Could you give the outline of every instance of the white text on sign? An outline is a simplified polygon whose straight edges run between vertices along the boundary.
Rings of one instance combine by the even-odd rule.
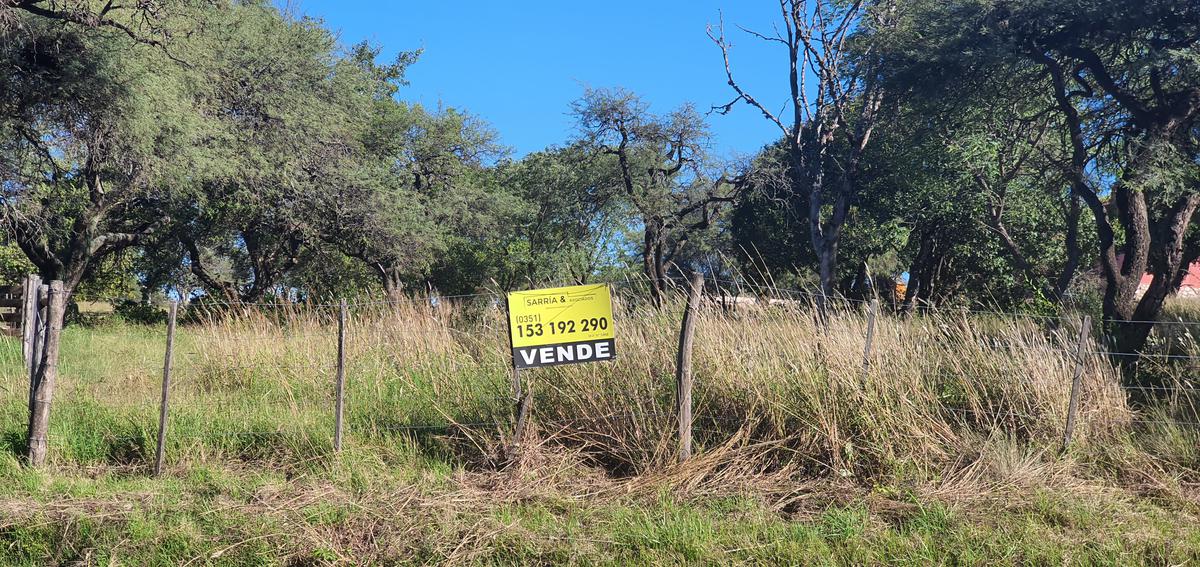
[[[612,338],[597,341],[552,345],[521,347],[514,348],[514,364],[520,369],[554,365],[609,360],[613,358],[614,352]]]

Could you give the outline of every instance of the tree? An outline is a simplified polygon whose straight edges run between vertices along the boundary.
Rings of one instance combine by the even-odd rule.
[[[503,153],[490,129],[473,116],[449,108],[432,113],[421,106],[397,102],[389,96],[376,99],[362,142],[363,152],[353,168],[340,177],[343,182],[322,197],[324,239],[347,255],[360,260],[376,274],[387,296],[396,296],[411,286],[434,287],[448,283],[458,291],[483,282],[476,277],[466,277],[455,265],[455,259],[466,261],[475,245],[495,232],[502,216],[513,207],[512,199],[485,171],[485,162]],[[442,281],[434,281],[433,271],[440,271]]]
[[[197,62],[191,67],[196,80],[196,107],[202,114],[209,132],[204,148],[212,165],[209,176],[192,176],[189,191],[174,202],[172,236],[181,242],[189,269],[207,289],[229,301],[257,301],[276,288],[288,271],[297,266],[303,248],[313,237],[306,202],[324,188],[321,176],[353,124],[343,121],[332,76],[336,73],[335,39],[314,21],[295,19],[267,5],[246,4],[224,12],[202,33],[188,39],[187,45]]]
[[[131,4],[116,4],[109,2],[97,8],[97,3],[87,0],[6,0],[0,3],[0,34],[21,30],[31,15],[43,22],[57,21],[76,28],[117,31],[136,42],[166,50],[179,15],[187,12],[189,2],[164,0],[144,0]],[[213,1],[197,0],[194,5],[217,4]]]
[[[162,50],[143,46],[122,32],[71,25],[63,27],[38,16],[18,16],[19,30],[10,32],[0,51],[6,71],[0,79],[0,180],[4,222],[14,240],[46,280],[61,279],[68,295],[103,258],[139,243],[163,224],[158,204],[165,200],[176,180],[187,170],[194,170],[198,131],[195,116],[189,113],[189,94],[184,80]]]
[[[794,178],[805,180],[805,186],[791,189],[797,198],[807,200],[810,242],[817,258],[820,285],[819,304],[823,309],[826,296],[834,292],[840,239],[857,191],[856,180],[862,156],[873,134],[884,97],[877,64],[871,48],[871,31],[888,23],[894,8],[888,3],[878,4],[861,0],[779,0],[783,31],[770,36],[747,30],[754,37],[782,45],[788,56],[788,115],[777,115],[735,80],[731,59],[731,45],[724,35],[723,23],[717,30],[709,29],[709,35],[722,51],[727,82],[737,96],[730,102],[714,109],[727,114],[738,102],[750,105],[779,128],[785,142],[791,166],[803,173]],[[842,161],[834,162],[830,150],[836,143],[843,143],[848,150]],[[826,172],[835,170],[835,177],[827,181]],[[808,90],[811,79],[815,92]]]
[[[609,261],[609,244],[614,242],[619,225],[624,219],[620,205],[622,191],[612,156],[594,152],[581,142],[562,147],[553,147],[528,155],[518,161],[501,165],[497,172],[503,185],[517,197],[519,207],[512,218],[511,229],[503,234],[492,253],[496,260],[496,279],[502,288],[509,289],[522,285],[567,281],[585,283]]]
[[[1200,71],[1195,37],[1200,33],[1200,7],[1192,2],[1166,0],[1132,3],[1110,0],[1089,0],[1067,4],[1048,0],[1016,2],[932,2],[913,0],[904,4],[910,18],[900,26],[902,38],[889,58],[889,69],[924,68],[920,73],[931,84],[962,86],[977,78],[1004,74],[1050,101],[1049,111],[1056,113],[1055,132],[1069,149],[1057,163],[1073,194],[1084,203],[1097,228],[1097,251],[1105,284],[1104,315],[1117,340],[1118,351],[1140,351],[1174,281],[1194,258],[1185,254],[1184,239],[1199,201],[1198,188],[1196,123],[1200,112]],[[1154,278],[1148,290],[1138,297],[1139,280],[1148,271]]]
[[[1028,301],[1049,309],[1063,300],[1084,257],[1082,245],[1089,235],[1081,235],[1080,202],[1072,197],[1065,179],[1052,164],[1066,149],[1052,133],[1054,116],[1001,83],[992,85],[989,97],[918,95],[916,91],[900,113],[886,117],[888,124],[870,161],[890,169],[895,184],[904,189],[896,207],[913,230],[908,248],[912,258],[905,308],[910,308],[918,301],[948,300],[947,292],[955,288],[989,307],[1009,308]],[[938,279],[957,285],[939,285]]]
[[[750,165],[744,188],[730,216],[730,227],[734,249],[743,261],[743,271],[767,284],[809,286],[815,282],[810,275],[818,273],[818,257],[810,246],[796,246],[797,241],[804,242],[810,237],[809,204],[797,196],[794,189],[809,184],[805,171],[793,168],[786,141],[781,140],[761,150]],[[853,216],[849,218],[840,238],[839,254],[857,261],[839,263],[833,279],[836,292],[846,295],[860,295],[865,291],[866,277],[862,265],[875,266],[875,259],[898,247],[897,239],[902,237],[897,225],[896,184],[887,175],[887,167],[870,167],[861,172],[857,181],[863,189],[852,203]],[[899,160],[880,161],[880,157],[892,157],[884,152],[871,161],[894,166]],[[844,146],[839,145],[829,150],[835,154],[845,151]],[[798,279],[793,283],[786,280],[790,273]]]
[[[710,175],[705,169],[705,151],[709,136],[705,124],[691,106],[685,106],[664,116],[653,115],[644,101],[628,91],[590,89],[573,105],[582,133],[581,142],[598,152],[612,157],[624,199],[635,213],[642,232],[640,251],[643,273],[649,284],[653,303],[660,304],[666,286],[669,266],[694,233],[710,228],[722,205],[733,202],[739,180]]]
[[[197,169],[193,150],[199,138],[185,78],[159,42],[134,33],[136,24],[119,17],[136,17],[149,3],[139,5],[139,10],[110,13],[109,7],[91,13],[89,3],[63,4],[31,0],[9,0],[0,4],[0,100],[0,213],[11,238],[48,281],[52,295],[48,329],[61,329],[66,310],[61,308],[89,274],[104,270],[120,252],[138,244],[164,222],[159,204],[168,198],[176,182]],[[28,447],[30,461],[34,466],[44,463],[57,357],[57,338],[52,330],[37,375],[31,378]]]
[[[1009,260],[1044,298],[1053,303],[1058,303],[1063,299],[1079,267],[1082,254],[1079,235],[1081,207],[1079,199],[1066,189],[1067,183],[1051,165],[1056,156],[1062,156],[1061,146],[1056,146],[1047,134],[1053,125],[1048,116],[1035,114],[1026,119],[1019,104],[1002,104],[981,108],[984,114],[969,123],[971,130],[956,141],[947,140],[949,146],[958,151],[971,181],[986,198],[986,216],[984,222],[1002,245]],[[1066,257],[1058,267],[1039,262],[1036,257],[1052,250],[1044,239],[1036,247],[1023,246],[1010,228],[1014,213],[1036,214],[1036,210],[1020,211],[1020,199],[1041,191],[1063,210],[1064,240],[1058,248]],[[1045,156],[1051,156],[1048,164]]]

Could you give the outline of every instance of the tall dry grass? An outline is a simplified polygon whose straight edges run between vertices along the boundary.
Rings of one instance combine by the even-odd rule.
[[[1194,400],[1182,389],[1160,406],[1131,411],[1113,364],[1099,340],[1086,345],[1079,416],[1070,453],[1063,459],[1060,452],[1074,369],[1078,319],[944,313],[907,317],[880,313],[868,365],[863,359],[867,319],[863,305],[843,303],[822,326],[811,307],[798,302],[740,303],[727,309],[714,299],[697,312],[694,360],[694,434],[698,454],[681,477],[711,483],[752,477],[829,478],[870,485],[912,480],[950,482],[965,475],[1030,474],[1042,467],[1157,484],[1200,480],[1200,446]],[[347,329],[346,444],[367,454],[392,455],[401,446],[435,461],[485,467],[506,466],[514,411],[505,314],[496,302],[483,298],[470,302],[352,303]],[[192,310],[178,330],[167,462],[179,468],[210,461],[318,462],[331,452],[337,313],[335,305],[283,305],[228,311]],[[661,310],[649,307],[634,294],[617,294],[617,359],[610,362],[537,369],[521,373],[534,397],[525,458],[536,459],[547,450],[592,464],[617,477],[647,477],[678,474],[674,369],[683,298],[673,296]],[[164,329],[127,326],[69,329],[63,348],[61,388],[55,402],[51,434],[58,460],[143,467],[154,453]],[[8,384],[0,396],[4,441],[19,452],[26,412],[18,349],[0,349],[0,366]]]
[[[800,304],[742,305],[733,311],[711,302],[698,311],[695,345],[695,437],[709,476],[775,474],[841,478],[868,481],[939,478],[979,460],[989,446],[1018,447],[1026,454],[1051,454],[1058,450],[1066,420],[1078,329],[1037,318],[944,314],[912,317],[878,316],[872,353],[864,370],[865,312],[850,303],[820,326],[811,308]],[[502,309],[490,303],[432,305],[417,301],[353,306],[348,328],[347,420],[351,442],[368,444],[401,435],[475,463],[498,463],[510,427],[512,406],[507,331]],[[335,309],[331,306],[292,307],[207,316],[187,327],[192,353],[174,395],[192,430],[220,437],[222,428],[260,432],[259,443],[273,434],[311,440],[320,448],[330,429],[332,368],[335,360]],[[674,365],[682,303],[677,297],[659,310],[631,300],[618,302],[616,361],[540,369],[522,373],[534,395],[530,442],[570,449],[614,475],[627,476],[670,470],[676,459]],[[1106,443],[1128,429],[1130,413],[1113,366],[1099,355],[1085,353],[1082,396],[1074,443],[1081,448]],[[226,416],[204,430],[205,410]]]

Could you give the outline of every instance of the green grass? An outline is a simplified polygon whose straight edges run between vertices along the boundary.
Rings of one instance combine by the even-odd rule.
[[[1099,497],[1082,498],[1044,492],[945,504],[926,498],[897,501],[866,495],[783,515],[749,495],[696,497],[670,493],[580,498],[567,485],[550,490],[531,486],[544,479],[505,479],[516,491],[485,492],[489,479],[404,478],[376,469],[368,486],[359,486],[345,474],[346,465],[330,463],[322,472],[299,478],[264,470],[197,468],[182,476],[157,480],[109,474],[89,477],[23,470],[10,458],[3,467],[0,563],[7,565],[83,564],[176,565],[185,563],[233,565],[386,562],[489,564],[794,564],[798,565],[929,564],[1185,564],[1200,560],[1200,524],[1165,505]]]
[[[648,317],[624,326],[619,363],[555,369],[529,374],[535,393],[534,431],[521,462],[505,469],[498,460],[510,429],[511,404],[501,328],[486,317],[448,323],[410,312],[395,320],[363,320],[351,326],[345,451],[332,454],[333,328],[312,318],[182,326],[178,335],[166,474],[151,479],[164,339],[161,328],[116,324],[70,328],[64,335],[60,386],[53,410],[50,465],[39,471],[21,466],[26,390],[17,344],[0,342],[0,565],[517,564],[793,564],[797,565],[928,564],[1186,564],[1200,561],[1200,513],[1194,500],[1197,434],[1187,427],[1115,428],[1107,419],[1129,413],[1110,390],[1111,371],[1091,366],[1078,442],[1066,456],[1057,453],[1061,377],[1072,365],[1042,355],[994,357],[975,348],[975,333],[1012,331],[971,329],[961,344],[947,346],[936,325],[882,323],[877,341],[881,363],[866,377],[861,372],[857,322],[819,340],[795,320],[749,322],[764,333],[749,344],[728,339],[746,333],[737,321],[703,318],[697,354],[697,458],[686,467],[674,467],[670,352],[675,314]],[[974,408],[965,420],[932,404]],[[587,421],[619,410],[636,415],[615,420]],[[1037,330],[1021,329],[1020,339],[1036,343]],[[807,342],[827,340],[815,356]]]

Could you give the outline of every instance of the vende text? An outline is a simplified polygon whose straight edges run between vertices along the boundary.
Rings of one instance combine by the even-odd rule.
[[[613,339],[600,340],[552,345],[522,347],[514,348],[514,361],[517,368],[530,368],[563,364],[609,360],[615,356]]]

